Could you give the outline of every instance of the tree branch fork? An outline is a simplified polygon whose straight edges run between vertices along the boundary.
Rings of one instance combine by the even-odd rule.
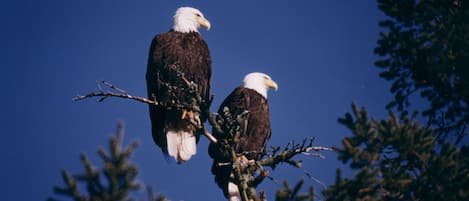
[[[221,166],[231,165],[233,167],[234,183],[238,185],[242,201],[259,200],[265,200],[264,195],[261,191],[258,197],[255,189],[265,178],[269,178],[273,180],[269,175],[265,167],[270,167],[273,171],[280,163],[285,163],[293,166],[297,168],[301,168],[301,160],[295,160],[294,157],[298,155],[302,155],[322,158],[326,158],[319,152],[324,151],[335,151],[331,148],[323,146],[313,146],[314,138],[304,139],[300,143],[290,142],[282,149],[279,147],[271,147],[270,151],[262,153],[263,159],[258,161],[252,160],[247,160],[245,156],[251,153],[236,153],[234,149],[223,140],[219,141],[208,131],[204,128],[203,124],[195,126],[203,130],[203,134],[211,143],[226,143],[222,146],[232,150],[232,162],[217,164]],[[155,106],[162,105],[155,97],[151,99],[133,95],[111,83],[104,80],[102,81],[97,81],[97,85],[98,91],[92,91],[84,95],[78,95],[72,98],[73,101],[79,101],[92,98],[98,98],[97,102],[102,102],[107,99],[112,97],[132,100]],[[219,122],[215,117],[220,116],[216,113],[209,112],[209,123],[217,132],[224,133]],[[244,113],[235,118],[231,118],[232,121],[243,119]],[[197,87],[185,80],[189,87]],[[176,105],[171,106],[183,108],[188,106]],[[196,100],[202,100],[201,97],[197,97]]]

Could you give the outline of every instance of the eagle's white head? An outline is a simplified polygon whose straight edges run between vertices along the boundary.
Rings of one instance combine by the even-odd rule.
[[[191,32],[198,32],[198,28],[203,27],[209,30],[211,26],[210,22],[205,18],[201,12],[197,9],[189,7],[180,7],[176,12],[173,18],[174,18],[174,22],[173,29],[174,31],[186,33]]]
[[[263,73],[258,72],[254,72],[246,75],[244,79],[244,87],[252,89],[256,91],[266,98],[267,98],[267,92],[270,87],[276,91],[278,90],[278,86],[276,82],[269,76]]]

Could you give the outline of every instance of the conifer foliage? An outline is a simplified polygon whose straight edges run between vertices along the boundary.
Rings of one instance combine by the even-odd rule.
[[[352,137],[347,137],[342,140],[343,147],[338,149],[340,161],[349,164],[352,169],[356,170],[355,176],[351,179],[343,178],[339,169],[338,171],[335,184],[329,187],[324,193],[326,200],[451,200],[469,200],[469,193],[466,188],[469,184],[469,147],[460,148],[450,143],[444,143],[441,147],[437,147],[433,129],[423,127],[417,122],[407,117],[401,120],[392,112],[388,119],[379,121],[369,117],[365,109],[360,109],[353,103],[353,114],[347,113],[345,117],[338,120],[352,132]]]
[[[382,58],[374,63],[384,71],[379,75],[392,83],[391,91],[395,97],[387,106],[387,108],[396,108],[404,114],[409,113],[412,94],[418,94],[429,102],[429,106],[422,111],[423,115],[429,118],[429,125],[435,126],[438,140],[442,142],[449,136],[455,136],[458,143],[467,134],[466,129],[469,123],[469,15],[469,5],[467,1],[454,0],[378,0],[379,8],[389,17],[378,24],[387,31],[381,33],[375,53]]]
[[[337,148],[340,160],[354,170],[355,174],[352,178],[344,178],[338,169],[335,184],[323,191],[326,200],[469,200],[469,147],[461,143],[468,134],[467,128],[469,120],[469,72],[468,68],[469,60],[469,6],[466,2],[458,0],[378,0],[380,8],[389,18],[380,22],[380,26],[386,28],[386,32],[381,33],[375,53],[382,57],[374,64],[382,70],[381,77],[392,82],[391,92],[396,96],[385,108],[398,110],[400,116],[392,112],[386,120],[377,120],[369,117],[365,108],[359,109],[356,104],[352,104],[352,112],[339,119],[339,123],[351,130],[351,136],[342,140],[343,147]],[[430,103],[428,107],[417,110],[410,96],[417,93],[422,98]],[[419,118],[420,124],[416,119],[419,113],[423,115]],[[412,116],[408,116],[412,108]]]
[[[89,160],[85,153],[80,156],[84,167],[84,173],[71,176],[67,170],[62,170],[62,175],[65,185],[64,187],[58,186],[54,187],[54,193],[65,196],[77,201],[127,201],[136,200],[130,197],[130,193],[139,190],[143,188],[143,184],[135,179],[138,174],[138,169],[136,165],[130,162],[130,158],[138,145],[138,141],[134,141],[128,146],[122,149],[122,140],[124,130],[122,124],[118,124],[117,128],[117,132],[115,136],[111,136],[109,142],[109,153],[102,148],[98,148],[97,153],[103,161],[103,167],[100,169],[94,167]],[[166,201],[166,198],[162,195],[155,196],[151,188],[148,188],[148,201]],[[85,186],[87,192],[81,192],[79,186]],[[58,200],[55,198],[48,198],[51,201]]]
[[[304,184],[304,180],[302,178],[292,189],[291,186],[285,181],[283,182],[284,188],[285,189],[280,189],[276,191],[276,197],[275,201],[314,201],[316,197],[315,196],[314,187],[310,185],[309,191],[305,193],[299,193],[302,188]]]

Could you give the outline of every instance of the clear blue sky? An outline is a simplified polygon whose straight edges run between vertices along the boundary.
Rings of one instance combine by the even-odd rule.
[[[43,200],[53,195],[52,186],[63,183],[60,172],[64,167],[73,173],[83,172],[79,157],[85,151],[96,165],[101,165],[95,151],[99,145],[107,146],[108,137],[115,131],[117,121],[124,120],[126,129],[125,144],[137,138],[141,143],[132,160],[140,167],[139,179],[160,192],[164,192],[170,199],[191,201],[204,200],[212,201],[225,199],[213,181],[210,171],[211,162],[207,154],[208,141],[203,137],[198,146],[198,154],[185,164],[168,163],[151,139],[149,118],[146,105],[129,100],[111,99],[101,103],[91,100],[72,102],[72,97],[95,89],[95,81],[106,79],[136,95],[146,96],[145,73],[149,45],[154,35],[171,29],[173,12],[180,6],[192,6],[200,9],[213,25],[210,31],[200,30],[209,46],[213,62],[212,92],[216,95],[211,109],[215,112],[221,102],[241,81],[245,74],[255,71],[267,72],[279,85],[279,92],[269,94],[273,132],[269,145],[284,145],[290,140],[299,140],[311,136],[316,137],[316,145],[339,146],[341,138],[349,134],[348,130],[337,123],[337,118],[349,111],[352,101],[367,107],[371,114],[379,118],[387,116],[383,106],[391,97],[388,91],[389,84],[378,77],[379,70],[372,65],[376,58],[373,52],[379,32],[378,21],[384,17],[377,8],[375,1],[221,1],[204,2],[172,1],[81,0],[77,1],[49,0],[37,1],[14,0],[0,2],[1,49],[1,118],[2,137],[1,144],[2,162],[0,166],[1,194],[7,200]],[[303,157],[304,169],[326,184],[333,184],[336,167],[344,168],[333,153],[327,153],[325,159]],[[285,165],[270,173],[278,182],[286,179],[292,183],[305,176],[302,169],[294,169]],[[270,200],[281,185],[267,180],[258,189],[265,189]],[[306,178],[307,185],[318,183]],[[146,195],[143,190],[140,195],[143,199]]]

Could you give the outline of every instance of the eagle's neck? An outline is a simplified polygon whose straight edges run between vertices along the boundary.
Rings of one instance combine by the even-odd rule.
[[[266,100],[267,98],[267,90],[263,84],[249,83],[245,83],[244,86],[246,88],[248,88],[253,90],[257,92],[262,95]]]
[[[186,19],[175,16],[174,20],[174,24],[172,28],[174,31],[179,32],[185,33],[194,32],[198,32],[198,27],[199,25],[193,20]]]

